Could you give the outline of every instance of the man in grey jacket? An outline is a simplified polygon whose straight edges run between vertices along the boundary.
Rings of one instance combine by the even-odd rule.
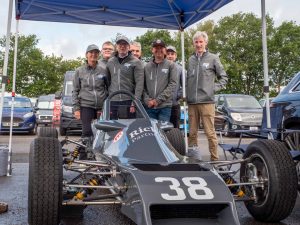
[[[152,44],[152,52],[154,57],[153,60],[146,64],[145,69],[145,79],[144,98],[144,102],[146,106],[146,111],[150,117],[159,120],[166,121],[170,121],[172,102],[173,93],[175,89],[177,81],[177,70],[176,65],[165,58],[166,53],[166,49],[165,44],[162,40],[155,40]]]
[[[116,47],[117,51],[113,57],[108,60],[107,67],[107,72],[109,83],[109,94],[121,90],[127,91],[135,95],[136,98],[141,99],[143,91],[144,85],[144,71],[143,66],[141,61],[133,56],[129,51],[130,45],[128,38],[124,36],[118,36],[116,42]],[[112,114],[111,118],[116,119],[118,116],[118,109],[123,106],[128,107],[128,118],[133,118],[135,113],[135,108],[129,96],[120,94],[116,96],[112,99],[111,106]]]
[[[72,99],[75,119],[82,119],[82,137],[90,137],[93,135],[91,127],[91,121],[97,117],[97,112],[102,109],[103,103],[107,95],[107,79],[106,72],[105,68],[99,66],[98,61],[100,51],[97,45],[88,45],[86,52],[86,64],[76,69],[73,81],[74,88],[72,94]]]
[[[227,76],[218,56],[209,52],[206,47],[208,43],[208,37],[206,32],[197,31],[193,37],[193,44],[196,52],[189,58],[188,62],[187,85],[187,97],[189,121],[189,147],[195,147],[190,149],[192,154],[197,158],[200,158],[200,151],[195,146],[197,146],[198,130],[200,118],[203,124],[205,133],[207,137],[211,156],[211,160],[218,160],[219,158],[217,149],[218,143],[214,126],[215,107],[214,100],[214,93],[222,88],[224,88],[227,82]]]

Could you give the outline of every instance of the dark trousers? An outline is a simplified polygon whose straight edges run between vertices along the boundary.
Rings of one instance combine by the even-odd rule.
[[[180,120],[180,106],[179,104],[177,105],[173,105],[171,111],[170,121],[174,126],[174,128],[179,128]]]
[[[92,127],[91,129],[91,124],[92,120],[97,118],[97,110],[92,108],[86,107],[81,107],[80,112],[82,123],[82,137],[89,137],[93,136]]]

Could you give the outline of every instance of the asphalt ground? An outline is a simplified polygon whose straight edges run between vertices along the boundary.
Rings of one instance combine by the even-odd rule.
[[[27,209],[28,175],[28,156],[30,143],[36,136],[24,135],[18,135],[13,136],[12,148],[13,152],[12,176],[4,176],[0,177],[0,202],[4,202],[8,203],[8,210],[6,213],[0,214],[0,225],[27,225]],[[61,225],[129,225],[134,224],[131,220],[121,214],[119,206],[88,206],[84,212],[84,217],[81,219],[63,219]],[[241,225],[263,225],[268,224],[255,221],[247,211],[243,202],[237,202],[236,205]],[[296,205],[291,215],[280,223],[272,223],[275,225],[300,225],[300,201],[298,196]],[[201,131],[199,134],[199,140],[201,152],[203,159],[207,160],[209,157],[206,138]],[[7,144],[9,139],[9,135],[0,135],[0,144]],[[226,143],[237,143],[238,138],[225,138],[222,140]],[[243,143],[251,143],[254,139],[247,138],[243,139]],[[77,139],[78,136],[72,134],[72,138]],[[223,155],[220,148],[220,155]]]

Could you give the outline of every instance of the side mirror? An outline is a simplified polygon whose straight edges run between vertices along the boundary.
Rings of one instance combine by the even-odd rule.
[[[96,129],[101,130],[105,132],[115,131],[120,130],[126,127],[125,126],[125,125],[119,123],[115,121],[101,121],[97,123],[96,122],[95,127]]]

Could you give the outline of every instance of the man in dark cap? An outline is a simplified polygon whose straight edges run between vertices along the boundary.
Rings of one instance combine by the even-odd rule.
[[[74,77],[73,82],[74,89],[72,93],[72,99],[75,119],[82,119],[82,138],[88,138],[93,135],[91,125],[92,120],[97,118],[97,112],[101,110],[105,99],[107,96],[107,82],[106,69],[98,65],[98,60],[100,52],[99,47],[93,44],[88,46],[86,50],[86,63],[80,67],[76,69]]]
[[[107,64],[107,72],[110,86],[109,87],[109,94],[121,90],[127,91],[133,94],[136,98],[141,99],[142,94],[144,86],[144,72],[142,62],[138,59],[133,56],[129,51],[130,43],[127,37],[123,36],[118,36],[116,40],[116,52],[114,56],[110,58]],[[120,106],[128,106],[128,118],[134,118],[135,108],[129,96],[120,94],[112,99],[111,105],[112,113],[111,118],[118,118],[118,110]]]
[[[170,121],[171,110],[172,104],[172,96],[176,86],[177,81],[177,70],[176,65],[165,58],[166,52],[166,48],[165,44],[162,40],[158,39],[152,42],[152,46],[153,60],[146,64],[145,69],[145,79],[144,98],[144,102],[146,106],[146,111],[150,117],[159,120],[166,121]]]

